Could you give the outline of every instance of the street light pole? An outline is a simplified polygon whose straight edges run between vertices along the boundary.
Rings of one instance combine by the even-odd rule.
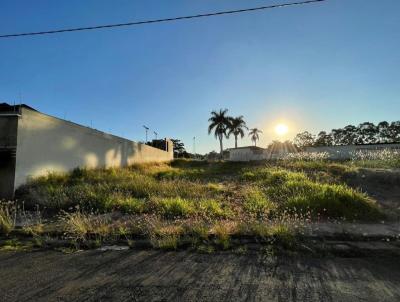
[[[149,127],[148,127],[144,125],[143,126],[145,129],[146,142],[145,140],[146,144],[148,140],[148,133]]]

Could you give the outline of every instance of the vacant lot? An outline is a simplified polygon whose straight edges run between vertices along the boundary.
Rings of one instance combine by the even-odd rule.
[[[51,238],[66,240],[75,246],[97,247],[106,242],[124,242],[131,246],[150,245],[156,248],[173,249],[180,247],[190,247],[210,252],[216,249],[229,249],[234,238],[251,238],[257,242],[278,243],[286,248],[294,246],[306,223],[324,221],[348,221],[374,222],[395,218],[396,207],[388,203],[377,204],[372,190],[361,191],[366,170],[361,166],[388,165],[379,161],[333,162],[317,159],[292,159],[274,162],[240,163],[177,160],[169,164],[150,164],[133,166],[125,169],[76,170],[68,174],[55,174],[33,180],[17,191],[18,203],[3,203],[0,208],[0,231],[3,235],[2,245],[12,249],[20,247],[19,238],[31,238],[31,245],[42,246]],[[397,171],[391,177],[398,177]]]

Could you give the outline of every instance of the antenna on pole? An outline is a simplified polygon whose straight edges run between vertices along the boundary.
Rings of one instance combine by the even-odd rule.
[[[148,131],[150,128],[144,125],[143,124],[143,128],[145,128],[145,135],[146,139],[145,141],[147,144],[148,138]]]
[[[155,136],[156,141],[157,140],[158,134],[156,131],[153,131],[153,132]]]
[[[22,94],[20,90],[19,92],[19,100],[18,113],[21,114],[21,113],[22,108],[21,110],[22,105]]]

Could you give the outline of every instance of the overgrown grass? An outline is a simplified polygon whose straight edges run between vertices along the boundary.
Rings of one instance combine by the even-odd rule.
[[[366,195],[351,188],[344,184],[331,184],[321,183],[311,180],[305,173],[297,172],[293,172],[280,168],[260,168],[250,171],[244,171],[242,175],[243,179],[256,182],[263,191],[267,198],[276,204],[278,211],[289,210],[303,214],[309,211],[314,217],[321,216],[332,218],[342,218],[350,220],[375,220],[382,217],[380,212],[373,200]]]
[[[0,235],[2,234],[7,235],[14,229],[16,220],[16,207],[13,203],[7,202],[0,202]]]
[[[82,210],[106,213],[117,210],[129,214],[157,214],[169,219],[197,216],[208,218],[225,218],[242,214],[260,218],[278,214],[286,209],[303,212],[310,211],[312,215],[336,218],[370,220],[379,218],[379,209],[368,196],[341,183],[320,182],[302,170],[325,171],[330,175],[346,173],[352,169],[343,164],[306,161],[285,161],[285,169],[280,162],[274,167],[251,164],[218,162],[214,164],[194,161],[177,161],[171,165],[139,166],[123,169],[84,170],[78,169],[69,174],[59,175],[50,175],[33,180],[19,190],[19,199],[24,200],[27,207],[38,206],[56,211],[71,211],[77,207]],[[198,173],[212,174],[215,169],[222,169],[213,175],[221,182],[209,182],[185,179],[192,167]],[[163,173],[169,173],[175,169],[180,169],[176,178],[164,179]],[[250,186],[229,187],[242,182],[250,184]],[[231,173],[228,179],[225,173]],[[222,185],[221,181],[230,185]]]
[[[212,186],[194,181],[182,180],[159,180],[155,177],[151,175],[142,173],[131,168],[132,169],[86,170],[78,169],[70,174],[52,174],[32,180],[26,185],[21,187],[17,193],[18,199],[25,201],[26,207],[31,208],[38,205],[44,208],[58,210],[68,210],[77,206],[86,209],[95,209],[99,211],[108,211],[118,209],[132,211],[140,210],[140,199],[149,199],[153,197],[175,198],[175,197],[192,199],[211,198],[221,193],[220,190]]]
[[[91,242],[90,246],[98,246],[105,240],[125,240],[133,247],[137,238],[147,238],[153,247],[163,249],[176,249],[183,245],[189,245],[199,249],[229,249],[233,238],[244,235],[256,237],[271,243],[277,242],[289,246],[295,242],[294,237],[306,222],[327,218],[372,221],[382,217],[379,208],[369,196],[351,188],[340,181],[340,176],[357,171],[354,167],[345,163],[337,163],[320,160],[316,161],[295,159],[291,161],[248,163],[210,162],[180,160],[169,164],[154,164],[138,165],[123,169],[75,170],[68,174],[52,174],[32,180],[17,191],[18,200],[25,203],[26,208],[34,209],[38,206],[57,223],[59,230],[78,243]],[[12,213],[0,208],[0,231],[5,234],[12,232],[15,222]],[[42,220],[23,227],[24,233],[39,239],[45,231]]]
[[[275,210],[276,206],[263,192],[261,189],[255,187],[251,187],[245,191],[245,196],[243,205],[246,212],[258,218],[268,217],[271,211]]]
[[[379,168],[396,169],[400,168],[400,150],[392,149],[384,149],[380,150],[361,150],[353,152],[351,161],[352,165],[359,167],[366,168]]]

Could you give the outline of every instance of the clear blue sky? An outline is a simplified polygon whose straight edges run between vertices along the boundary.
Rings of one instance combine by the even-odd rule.
[[[283,121],[290,126],[289,138],[302,129],[315,132],[367,121],[400,120],[400,0],[329,0],[323,3],[234,15],[125,28],[0,40],[0,100],[26,103],[41,111],[87,125],[92,122],[93,127],[135,140],[144,140],[143,123],[165,136],[181,138],[192,152],[192,137],[197,136],[197,151],[202,153],[218,149],[217,141],[207,134],[207,120],[211,110],[227,107],[232,115],[244,115],[249,126],[264,129],[260,144],[264,146],[275,137],[271,130],[277,122]],[[123,22],[201,13],[217,10],[234,9],[280,3],[285,1],[217,0],[167,0],[125,1],[77,0],[24,0],[0,0],[0,34]],[[225,146],[232,147],[234,142],[232,138]],[[251,144],[248,138],[239,144]]]

